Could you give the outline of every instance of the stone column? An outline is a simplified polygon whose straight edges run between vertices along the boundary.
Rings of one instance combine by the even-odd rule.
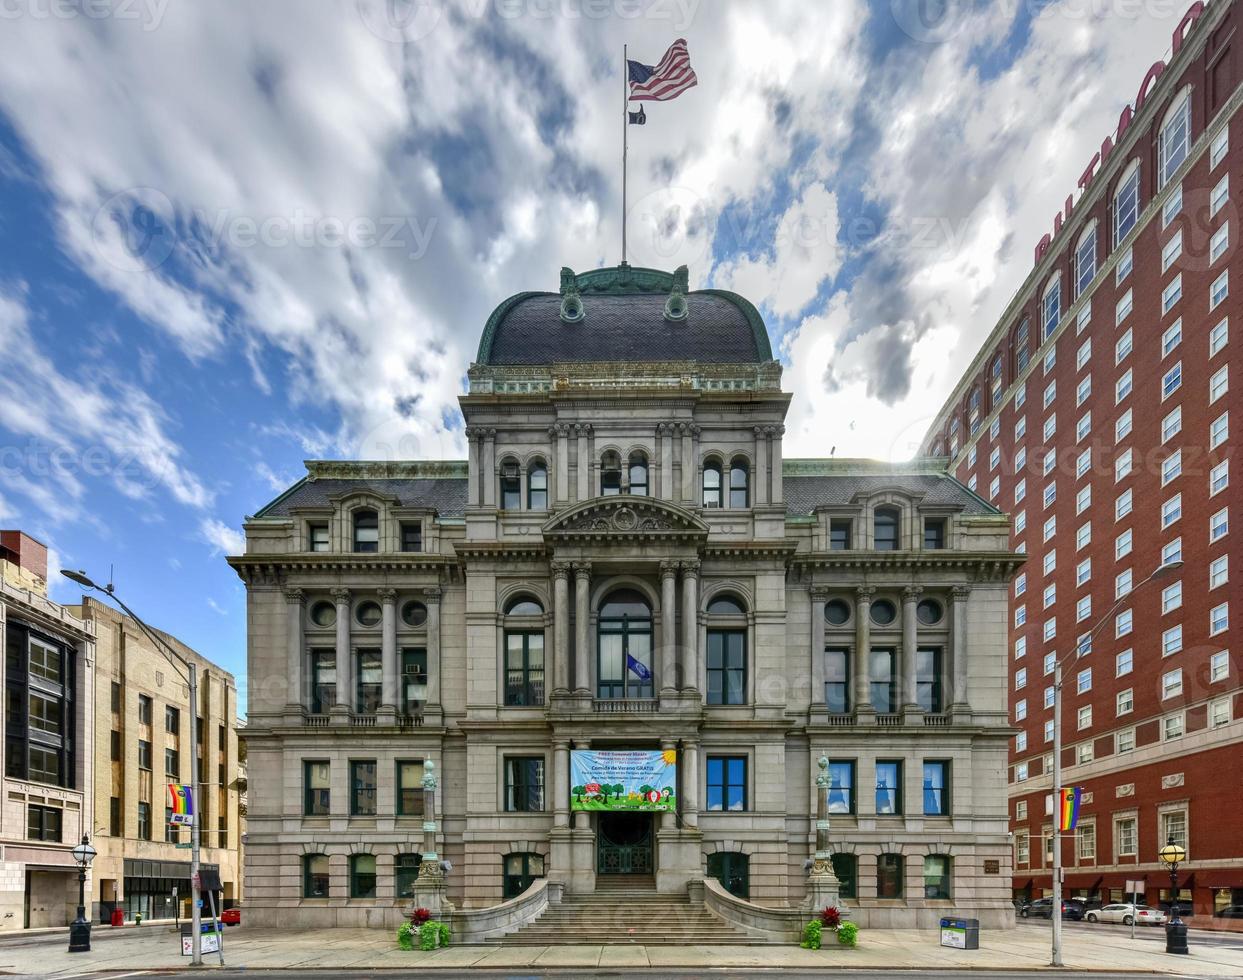
[[[587,499],[591,496],[590,487],[591,468],[588,443],[591,427],[589,423],[579,423],[574,426],[577,437],[577,500],[580,502]]]
[[[856,714],[875,714],[870,699],[870,605],[876,591],[874,587],[861,587],[856,589],[856,640],[853,670],[854,706]]]
[[[350,590],[338,588],[331,591],[336,606],[336,707],[346,712],[352,711],[353,705],[350,662],[352,654],[350,636]]]
[[[767,447],[769,428],[756,425],[753,429],[754,439],[754,471],[752,475],[752,488],[751,501],[753,505],[757,506],[766,504],[768,499]]]
[[[468,506],[475,506],[480,503],[479,486],[481,463],[479,428],[472,426],[466,426],[465,433],[468,443]]]
[[[675,500],[673,463],[674,455],[674,428],[672,423],[660,423],[657,428],[660,439],[660,461],[661,473],[659,497],[664,500],[669,501]]]
[[[439,711],[441,703],[442,660],[440,645],[440,606],[442,594],[440,587],[431,587],[423,590],[423,599],[427,609],[427,706]]]
[[[669,693],[683,686],[684,680],[680,675],[676,623],[676,602],[678,563],[674,561],[662,561],[660,565],[661,585],[661,647],[660,656],[662,679],[662,693]]]
[[[553,695],[564,695],[569,693],[569,668],[570,658],[569,629],[570,619],[569,588],[568,579],[572,564],[565,561],[552,561],[551,568],[554,579],[554,632],[553,655]]]
[[[953,689],[949,701],[950,705],[966,708],[969,704],[968,682],[969,672],[968,632],[969,628],[967,608],[971,590],[969,586],[955,586],[952,591],[952,667]]]
[[[568,828],[570,824],[570,776],[569,749],[570,743],[568,739],[555,739],[554,744],[554,827],[561,828]]]
[[[823,715],[826,709],[825,686],[825,620],[824,615],[827,598],[827,590],[819,587],[813,587],[810,592],[811,603],[810,702],[813,712]]]
[[[773,504],[780,504],[784,502],[783,478],[783,451],[782,440],[785,430],[783,424],[772,427],[772,437],[770,457],[771,481],[771,492],[770,499]]]
[[[304,657],[304,606],[305,594],[302,589],[292,588],[284,591],[287,604],[287,679],[289,684],[286,704],[290,710],[298,711],[306,701],[306,694],[302,677],[302,664]]]
[[[700,561],[687,561],[681,563],[683,578],[683,599],[682,606],[683,628],[683,644],[684,650],[682,686],[684,690],[699,691],[700,669],[698,653],[698,602]]]
[[[903,590],[902,609],[903,638],[901,656],[901,690],[899,701],[904,710],[913,711],[918,709],[916,676],[917,664],[917,605],[923,589],[914,585]]]
[[[397,645],[396,600],[397,593],[395,589],[387,588],[378,591],[382,604],[382,710],[392,713],[396,713],[399,669]]]
[[[556,500],[558,504],[565,504],[569,498],[569,458],[568,439],[570,427],[568,423],[559,422],[554,426],[557,438],[556,475]]]
[[[697,466],[692,449],[691,425],[685,422],[678,423],[678,430],[681,436],[681,491],[680,498],[683,503],[689,506],[693,505],[695,500],[694,489]]]
[[[497,479],[495,453],[495,428],[488,428],[483,431],[484,442],[483,449],[483,465],[480,477],[483,490],[483,502],[485,506],[492,507],[496,506]]]
[[[660,821],[660,830],[672,831],[676,829],[676,813],[672,811],[666,811],[661,814]],[[663,752],[676,751],[676,739],[661,739],[661,748]]]
[[[590,644],[589,590],[590,582],[590,562],[575,562],[574,566],[576,591],[575,600],[576,632],[575,694],[585,697],[591,697],[589,656]]]
[[[694,739],[683,740],[683,766],[682,791],[683,795],[682,818],[684,826],[690,828],[698,828],[698,791],[699,785],[698,772],[699,742]]]

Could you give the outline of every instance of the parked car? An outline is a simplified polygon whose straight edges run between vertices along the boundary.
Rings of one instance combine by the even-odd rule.
[[[1168,919],[1163,911],[1143,905],[1135,905],[1128,903],[1116,903],[1103,906],[1098,910],[1091,910],[1086,913],[1086,920],[1093,923],[1100,922],[1130,925],[1134,922],[1140,925],[1163,925]]]
[[[1243,919],[1243,905],[1231,905],[1225,907],[1214,913],[1214,917],[1238,919]]]
[[[1030,903],[1019,910],[1020,917],[1027,918],[1052,918],[1053,899],[1041,898]],[[1067,899],[1062,902],[1061,914],[1063,919],[1078,921],[1084,919],[1084,908],[1082,903],[1072,899]]]
[[[227,926],[233,926],[240,925],[241,921],[241,909],[238,907],[232,907],[221,912],[220,921]]]

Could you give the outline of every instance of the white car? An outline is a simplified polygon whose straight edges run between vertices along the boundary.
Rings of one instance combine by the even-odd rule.
[[[1126,925],[1131,925],[1133,921],[1140,925],[1164,925],[1167,921],[1166,912],[1143,905],[1135,905],[1127,903],[1105,905],[1101,908],[1088,911],[1085,916],[1088,922],[1120,923]]]

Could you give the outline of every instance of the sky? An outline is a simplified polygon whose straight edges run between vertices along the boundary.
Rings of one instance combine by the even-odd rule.
[[[111,580],[135,611],[245,679],[245,591],[223,557],[243,550],[242,521],[302,475],[304,458],[422,459],[465,458],[458,400],[488,312],[510,293],[558,287],[558,269],[612,266],[621,258],[622,55],[654,65],[674,39],[685,37],[700,84],[671,103],[647,103],[647,125],[629,129],[628,261],[666,269],[688,264],[692,286],[737,289],[761,307],[792,398],[784,454],[910,458],[938,409],[1028,273],[1040,238],[1152,62],[1165,56],[1187,0],[326,0],[312,4],[290,0],[3,0],[0,24],[0,527],[20,527],[49,545],[52,564]],[[53,575],[53,598],[73,603],[80,593]]]

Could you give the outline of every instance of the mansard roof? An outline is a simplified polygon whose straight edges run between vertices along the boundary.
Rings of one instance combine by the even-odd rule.
[[[506,299],[490,314],[475,358],[478,365],[530,365],[564,363],[681,361],[746,364],[771,362],[774,358],[764,321],[755,306],[736,293],[713,289],[688,291],[685,266],[672,273],[624,264],[578,274],[563,268],[561,292],[523,292]]]

